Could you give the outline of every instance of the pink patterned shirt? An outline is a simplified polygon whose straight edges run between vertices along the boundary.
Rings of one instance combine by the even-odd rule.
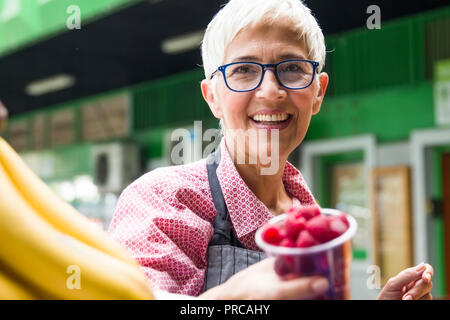
[[[159,168],[145,174],[128,186],[120,196],[111,224],[108,231],[114,239],[124,246],[141,265],[152,287],[174,293],[196,296],[200,294],[203,287],[204,277],[207,264],[207,248],[213,233],[212,223],[216,214],[207,177],[206,158],[196,162],[182,165]],[[274,216],[246,185],[236,169],[225,144],[225,138],[220,142],[221,160],[217,168],[217,174],[235,233],[242,244],[248,249],[259,250],[254,239],[256,230]],[[308,205],[316,203],[300,172],[287,161],[284,168],[283,182],[287,191],[293,199],[294,206]]]

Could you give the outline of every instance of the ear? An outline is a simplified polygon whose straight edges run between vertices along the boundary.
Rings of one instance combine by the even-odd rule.
[[[219,103],[218,102],[217,98],[214,94],[213,86],[215,85],[214,81],[212,81],[204,79],[201,83],[201,89],[204,100],[206,101],[211,110],[213,114],[217,119],[221,119],[223,118],[223,114],[222,109]]]
[[[318,74],[317,77],[319,81],[319,88],[315,97],[314,98],[313,106],[313,110],[312,114],[316,114],[320,111],[321,105],[323,101],[328,84],[329,80],[328,74],[324,72]]]

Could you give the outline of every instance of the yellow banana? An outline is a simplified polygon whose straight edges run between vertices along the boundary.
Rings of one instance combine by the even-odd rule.
[[[0,270],[0,300],[31,300],[36,298],[29,292],[19,284],[17,283],[7,275]]]
[[[0,260],[5,266],[27,282],[52,296],[62,299],[153,299],[153,294],[145,276],[140,267],[131,265],[92,247],[68,235],[63,234],[39,216],[17,190],[5,171],[3,165],[0,165]]]
[[[26,164],[8,143],[0,137],[0,161],[11,180],[33,209],[57,229],[66,234],[135,266],[139,265],[127,251],[111,238],[105,231],[96,229],[86,217],[56,195]]]
[[[10,269],[1,261],[0,262],[0,281],[0,296],[2,296],[2,292],[5,300],[8,300],[7,296],[12,296],[11,288],[9,285],[13,284],[16,289],[21,296],[13,299],[15,300],[34,300],[36,299],[55,300],[59,298],[46,292],[40,288],[35,286],[29,282],[20,277],[17,273]],[[1,287],[4,282],[9,289],[7,290],[2,290]]]

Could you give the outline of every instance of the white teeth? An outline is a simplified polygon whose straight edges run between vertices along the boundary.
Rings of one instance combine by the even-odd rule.
[[[273,121],[283,121],[287,119],[288,119],[289,115],[285,113],[281,114],[272,114],[274,115],[261,114],[253,116],[252,119],[256,121],[262,121],[266,122]]]

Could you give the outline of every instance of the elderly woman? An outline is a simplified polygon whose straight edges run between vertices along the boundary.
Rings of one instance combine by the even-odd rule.
[[[121,195],[109,231],[112,236],[127,248],[140,263],[153,287],[175,293],[218,299],[254,298],[259,299],[294,299],[311,298],[324,292],[328,286],[326,279],[316,277],[281,279],[273,272],[273,260],[266,258],[256,245],[254,239],[256,230],[271,218],[293,207],[317,204],[298,169],[287,161],[289,154],[297,148],[304,138],[312,116],[319,112],[329,80],[328,75],[322,71],[326,54],[323,33],[307,7],[298,0],[231,0],[213,19],[207,28],[202,46],[205,79],[201,84],[202,93],[214,116],[219,119],[223,130],[223,137],[217,150],[206,159],[185,165],[159,168],[142,176],[128,187]],[[379,299],[400,299],[408,297],[415,299],[430,299],[431,279],[434,271],[428,264],[405,270],[390,281],[380,294]]]

